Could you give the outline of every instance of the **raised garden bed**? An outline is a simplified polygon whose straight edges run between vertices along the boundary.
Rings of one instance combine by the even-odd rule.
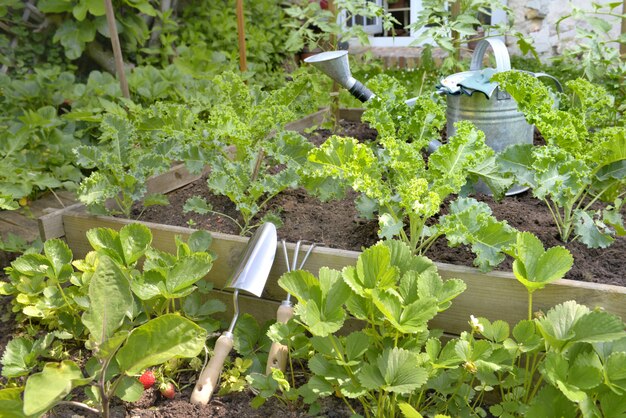
[[[437,263],[442,278],[459,278],[466,282],[467,290],[455,300],[451,308],[436,317],[432,325],[453,335],[467,330],[469,315],[483,316],[491,320],[502,319],[513,325],[527,315],[527,295],[525,289],[508,270],[483,273],[471,267]],[[560,280],[537,294],[534,301],[536,310],[546,310],[559,303],[569,300],[575,300],[592,308],[599,307],[626,318],[626,287],[597,283],[590,281]],[[95,227],[108,227],[116,229],[135,221],[105,216],[94,216],[87,214],[80,207],[73,207],[43,216],[40,221],[43,238],[65,237],[75,257],[83,257],[90,248],[85,236],[86,231]],[[214,283],[216,289],[222,288],[228,279],[247,239],[242,237],[215,232],[212,250],[219,256],[207,278]],[[278,303],[285,298],[284,291],[275,282],[286,271],[282,251],[278,251],[273,268],[264,291],[262,299],[246,298],[242,305],[243,310],[254,315],[260,320],[274,319]],[[359,252],[349,250],[319,247],[312,254],[306,268],[315,274],[322,265],[338,269],[354,264]],[[163,250],[174,250],[174,235],[188,236],[194,230],[189,228],[147,222],[154,234],[154,245]],[[324,110],[292,124],[288,127],[297,131],[320,123],[324,116]],[[181,173],[182,168],[177,166],[178,174],[166,174],[176,179],[176,188],[198,179]],[[151,190],[165,192],[173,189],[171,182],[158,180]],[[360,110],[345,110],[341,116],[345,119],[354,121],[360,119]],[[231,308],[230,293],[217,290],[213,294]],[[184,222],[183,215],[178,211],[179,222]],[[227,312],[225,317],[230,317],[231,312]],[[293,251],[293,243],[288,246]]]
[[[450,337],[472,329],[468,323],[471,316],[484,317],[492,321],[500,319],[512,325],[528,316],[527,291],[508,270],[483,273],[471,267],[436,262],[442,279],[457,278],[465,282],[467,289],[453,301],[451,308],[439,314],[429,323],[429,327],[442,329]],[[139,416],[147,416],[143,405],[158,409],[150,416],[167,416],[196,415],[221,417],[232,416],[307,416],[302,411],[288,410],[272,401],[259,411],[251,411],[241,407],[251,401],[251,391],[234,396],[216,397],[207,407],[188,403],[189,387],[180,392],[174,402],[159,402],[157,393],[147,390],[138,405],[116,406],[121,411]],[[575,280],[561,280],[549,285],[535,295],[533,308],[546,312],[555,305],[570,300],[626,317],[626,287],[593,282],[601,279],[590,274],[589,281]],[[94,216],[87,214],[84,207],[79,205],[45,215],[39,220],[43,238],[64,237],[72,250],[75,258],[81,258],[92,249],[85,236],[88,230],[97,227],[117,229],[137,221],[105,216]],[[178,226],[143,221],[153,232],[153,247],[166,251],[175,251],[175,236],[189,236],[194,230],[184,226],[191,215],[182,214],[180,204],[190,195],[180,192],[188,192],[195,187],[202,187],[205,178],[187,175],[182,167],[177,167],[156,182],[157,186],[151,186],[151,191],[164,192],[180,187],[170,195]],[[221,289],[229,278],[246,243],[246,238],[214,231],[211,249],[218,257],[206,278],[213,282],[215,289],[210,296],[222,301],[228,309],[221,319],[228,320],[232,315],[232,294]],[[261,298],[240,296],[240,311],[253,315],[258,322],[274,320],[279,303],[285,298],[285,293],[277,284],[277,280],[286,270],[282,251],[277,249],[275,261]],[[360,253],[353,250],[320,246],[312,253],[306,268],[315,274],[322,265],[337,270],[355,263]],[[369,240],[360,244],[367,247],[375,241],[376,223],[358,221],[347,207],[347,222],[355,224]],[[319,122],[322,112],[298,122],[297,128],[301,129]],[[303,192],[296,192],[291,195],[291,209],[302,209]],[[325,219],[321,210],[315,208],[318,223],[326,223],[329,228],[339,228],[334,219]],[[338,416],[348,416],[339,412],[339,399],[332,397],[327,400],[332,404],[328,410]],[[318,242],[326,241],[323,237],[309,236],[307,232],[293,234],[291,240],[310,238]],[[446,245],[432,248],[429,255],[436,260]],[[349,332],[359,327],[359,323],[353,321],[342,328],[341,332]],[[195,223],[204,229],[213,230],[197,218],[193,218]],[[359,112],[349,112],[347,116],[358,120]],[[217,218],[212,220],[217,226],[228,222]],[[70,416],[77,411],[61,411],[62,416]],[[358,244],[342,244],[348,248],[359,248]],[[188,382],[185,376],[180,382],[193,384],[193,376]],[[287,245],[291,253],[294,249],[294,242]]]

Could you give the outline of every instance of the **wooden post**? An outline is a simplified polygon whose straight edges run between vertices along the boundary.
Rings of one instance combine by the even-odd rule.
[[[120,43],[116,25],[114,12],[112,4],[112,0],[104,0],[105,4],[106,15],[111,41],[115,62],[116,72],[119,79],[121,89],[125,98],[130,99],[129,89],[124,69],[124,65]]]
[[[242,73],[247,71],[246,45],[245,36],[245,28],[244,15],[243,0],[237,0],[236,5],[238,36],[240,70]]]
[[[330,94],[331,98],[330,107],[331,113],[330,111],[333,127],[333,131],[337,131],[339,124],[339,91],[340,87],[338,83],[333,80],[332,90]],[[337,11],[336,6],[334,0],[328,0],[328,10],[331,12],[334,19],[337,20]],[[331,32],[329,40],[330,47],[335,50],[339,49],[338,48],[338,41],[337,36]]]

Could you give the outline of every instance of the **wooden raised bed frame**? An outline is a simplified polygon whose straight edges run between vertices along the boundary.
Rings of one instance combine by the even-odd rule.
[[[499,319],[504,320],[513,325],[527,316],[527,294],[525,289],[510,272],[498,272],[482,273],[473,268],[440,263],[436,264],[443,279],[458,278],[465,282],[468,289],[452,301],[452,306],[432,320],[431,327],[443,329],[447,333],[456,335],[469,329],[468,323],[470,316],[485,317],[492,321]],[[560,280],[535,293],[533,298],[534,310],[546,311],[555,305],[573,299],[593,309],[598,307],[626,319],[626,287],[567,280]],[[74,258],[82,258],[91,248],[86,238],[87,230],[97,227],[106,227],[118,230],[125,225],[136,221],[104,216],[94,216],[85,213],[84,207],[75,205],[43,216],[39,221],[42,239],[64,237],[74,254]],[[277,284],[278,278],[286,271],[283,251],[278,247],[275,260],[261,298],[240,296],[240,307],[243,312],[252,314],[260,321],[275,319],[277,307],[287,294]],[[214,283],[214,289],[222,289],[229,278],[245,245],[247,238],[219,233],[213,233],[213,243],[211,249],[218,257],[206,278]],[[360,252],[317,247],[311,254],[306,269],[316,274],[321,266],[338,269],[355,264]],[[188,228],[141,222],[152,230],[154,247],[166,251],[175,251],[175,236],[187,237],[195,230]],[[190,175],[181,167],[177,167],[171,172],[152,180],[151,191],[167,192],[191,182],[200,177]],[[289,126],[299,130],[318,123],[325,114],[321,111]],[[228,308],[224,318],[232,317],[231,293],[221,290],[214,290],[213,296],[223,301]],[[348,110],[341,115],[347,119],[358,120],[361,112]],[[288,251],[291,258],[295,244],[288,244]]]

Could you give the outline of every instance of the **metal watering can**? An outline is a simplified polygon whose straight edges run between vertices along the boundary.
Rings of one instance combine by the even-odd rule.
[[[442,79],[437,92],[447,95],[447,132],[449,137],[455,134],[454,123],[461,120],[469,120],[485,133],[487,145],[499,153],[509,145],[533,142],[533,126],[527,123],[523,114],[517,110],[517,104],[506,92],[499,89],[498,84],[489,81],[493,73],[511,70],[509,54],[505,45],[501,40],[494,38],[487,38],[478,43],[471,60],[470,71],[454,74]],[[355,97],[363,103],[369,100],[375,95],[351,75],[348,59],[348,51],[328,51],[306,58],[305,62],[313,65],[350,92]],[[489,45],[493,49],[496,62],[496,69],[482,69],[482,61]],[[475,185],[475,191],[491,195],[489,188],[481,181]],[[554,81],[559,91],[562,91],[562,86],[556,78],[544,73],[533,73],[537,77],[548,77]],[[441,144],[438,140],[434,140],[429,143],[427,153],[433,153]],[[513,195],[526,190],[518,186],[514,186],[505,194]],[[416,97],[405,101],[410,106],[416,102]],[[484,94],[473,94],[477,92]]]
[[[469,71],[454,74],[442,79],[438,87],[440,93],[446,94],[447,108],[446,115],[448,136],[454,135],[456,131],[454,123],[463,120],[472,121],[476,127],[485,133],[486,144],[497,152],[501,152],[510,145],[521,144],[533,144],[534,127],[526,122],[524,114],[518,110],[517,104],[506,91],[500,90],[498,84],[489,80],[494,73],[507,71],[511,69],[510,59],[506,46],[501,40],[494,38],[489,38],[480,41],[477,45],[472,57]],[[482,64],[486,51],[491,46],[496,62],[496,69],[489,68],[483,69]],[[486,194],[491,194],[489,189],[483,182],[479,182],[473,186],[475,191]],[[548,77],[556,84],[558,90],[562,92],[562,87],[559,81],[554,77],[544,73],[530,73],[537,77]],[[508,196],[520,193],[527,189],[515,184],[506,194]]]

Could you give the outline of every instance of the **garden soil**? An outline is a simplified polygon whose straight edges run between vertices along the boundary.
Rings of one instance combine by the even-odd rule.
[[[279,238],[292,242],[306,240],[334,248],[360,250],[377,242],[377,221],[363,219],[358,216],[354,203],[355,193],[349,192],[345,199],[322,203],[301,189],[285,191],[273,201],[270,209],[279,212],[285,223],[279,230]],[[570,279],[626,286],[626,237],[619,237],[611,247],[597,250],[589,249],[577,242],[562,244],[559,240],[555,225],[546,207],[527,192],[495,202],[489,196],[477,195],[477,199],[488,203],[499,220],[506,220],[516,229],[533,232],[547,246],[564,245],[573,254],[575,261],[574,267],[566,277]],[[180,382],[184,387],[173,400],[164,399],[154,388],[145,391],[140,401],[132,404],[118,404],[112,406],[112,416],[146,418],[235,417],[239,418],[274,417],[286,418],[307,416],[306,408],[292,409],[275,400],[270,400],[257,411],[249,406],[254,394],[249,391],[222,396],[214,396],[208,406],[194,405],[188,402],[195,376],[189,375],[187,381]],[[230,220],[219,216],[184,213],[182,207],[187,198],[198,195],[207,198],[215,210],[237,218],[234,205],[225,197],[210,195],[204,178],[170,193],[170,206],[146,208],[140,220],[238,234],[238,229]],[[465,247],[449,248],[443,237],[433,245],[427,254],[434,261],[472,266],[473,254]],[[2,353],[11,335],[15,333],[15,321],[6,317],[10,309],[8,297],[0,297],[0,311],[3,315],[0,324],[0,353]],[[319,415],[330,418],[350,417],[349,409],[336,398],[327,398]],[[341,122],[342,135],[365,139],[375,138],[376,132],[359,123]],[[96,417],[79,409],[62,406],[47,414],[47,417]],[[319,144],[331,134],[327,130],[318,130],[308,136],[312,142]],[[508,258],[498,269],[510,270],[512,261]],[[142,209],[136,208],[135,217]],[[447,210],[444,203],[442,213]]]
[[[354,205],[355,193],[350,191],[344,199],[325,202],[321,202],[316,198],[308,195],[304,189],[284,191],[272,201],[269,210],[279,213],[285,224],[278,229],[279,238],[292,242],[305,240],[329,247],[359,251],[377,242],[378,221],[361,219]],[[490,196],[478,194],[475,198],[488,204],[497,220],[505,220],[518,230],[531,232],[540,238],[545,247],[564,246],[572,253],[575,261],[573,267],[567,275],[567,279],[626,286],[626,237],[617,237],[614,243],[606,249],[590,249],[580,242],[561,243],[557,228],[547,207],[527,191],[517,195],[507,197],[496,203]],[[156,206],[145,209],[139,220],[236,234],[240,231],[235,224],[224,217],[183,212],[183,206],[186,200],[193,196],[203,196],[212,206],[215,211],[224,213],[234,218],[238,216],[234,205],[227,197],[211,195],[208,190],[204,177],[169,194],[170,205],[163,207]],[[465,245],[451,249],[443,236],[425,254],[435,261],[460,265],[472,266],[474,256]],[[372,139],[376,137],[376,132],[364,124],[342,121],[340,134],[361,139]],[[320,129],[308,135],[309,139],[318,146],[331,134],[329,130]],[[508,257],[497,269],[511,271],[512,259]],[[441,209],[442,214],[446,213],[446,202]],[[135,208],[135,216],[139,215],[141,208]],[[535,142],[540,142],[541,138],[537,137]]]

